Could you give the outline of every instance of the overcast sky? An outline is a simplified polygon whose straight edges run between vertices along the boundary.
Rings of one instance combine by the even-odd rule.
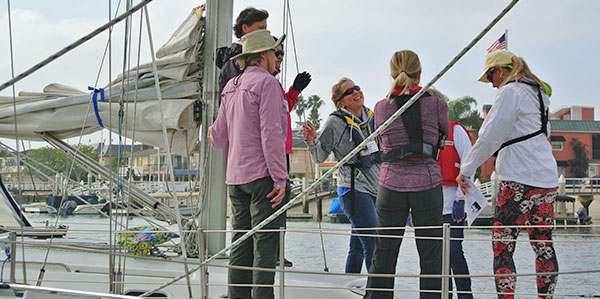
[[[372,107],[387,94],[392,81],[389,74],[389,59],[396,50],[410,49],[419,54],[423,70],[422,81],[423,85],[430,80],[484,28],[511,1],[382,0],[366,1],[344,0],[317,1],[311,0],[290,0],[299,68],[311,72],[313,80],[304,92],[305,96],[318,95],[327,103],[321,110],[322,119],[334,109],[331,100],[331,87],[342,76],[351,78],[363,89],[367,106]],[[534,73],[553,86],[550,111],[569,105],[596,106],[599,96],[595,89],[599,82],[600,61],[598,54],[600,47],[600,0],[521,0],[497,25],[442,78],[434,86],[452,99],[469,95],[477,100],[479,110],[483,104],[492,104],[496,91],[490,85],[475,81],[482,71],[487,48],[508,29],[508,49],[526,60]],[[15,73],[21,72],[107,21],[109,13],[107,0],[12,0],[11,5],[12,29]],[[16,84],[16,91],[41,91],[46,84],[57,82],[83,90],[96,82],[108,34],[103,34]],[[165,42],[194,7],[205,2],[188,0],[155,0],[149,5],[155,49]],[[242,9],[250,6],[269,10],[268,28],[275,36],[283,33],[283,0],[257,0],[253,1],[235,1],[234,6],[234,19]],[[0,82],[7,82],[10,78],[9,26],[6,1],[0,1]],[[112,71],[114,77],[121,71],[123,58],[122,25],[113,32]],[[290,73],[296,73],[291,37],[286,54]],[[146,40],[142,44],[142,62],[149,62],[150,58]],[[109,81],[105,63],[98,86],[104,86]],[[6,89],[0,95],[12,95],[12,90]],[[287,86],[293,81],[293,74],[289,75]],[[113,14],[118,1],[112,1]],[[139,13],[134,22],[138,27]],[[600,112],[596,109],[597,119]]]

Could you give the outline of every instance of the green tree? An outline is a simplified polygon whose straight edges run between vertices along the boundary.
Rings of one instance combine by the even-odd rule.
[[[56,149],[49,147],[41,147],[43,148],[32,149],[27,152],[27,157],[38,162],[43,164],[52,169],[60,173],[66,171],[67,160],[63,153]],[[54,175],[51,171],[46,169],[42,167],[38,167],[38,169],[48,176],[52,176]]]
[[[99,161],[99,154],[93,146],[87,145],[81,145],[77,147],[78,151],[78,154],[83,154],[91,158],[95,161]],[[71,177],[78,182],[82,180],[87,181],[87,176],[88,170],[82,167],[76,162],[71,173]]]
[[[313,124],[316,130],[318,130],[320,126],[321,118],[320,120],[319,109],[324,104],[323,100],[317,95],[311,95],[308,99],[308,107],[310,107],[310,111],[308,121],[312,124]]]
[[[587,157],[588,151],[585,144],[583,144],[578,138],[573,138],[570,142],[570,144],[574,153],[574,159],[568,161],[571,169],[571,173],[574,177],[578,178],[587,177],[588,163],[589,162]]]
[[[469,96],[465,96],[452,101],[448,101],[449,117],[449,121],[456,121],[464,125],[464,126],[479,130],[483,121],[480,113],[476,109],[477,101],[473,97]],[[471,108],[475,105],[475,109]]]
[[[83,168],[78,163],[74,163],[72,171],[70,170],[72,160],[68,160],[66,156],[59,150],[49,147],[41,147],[43,148],[32,149],[27,152],[27,157],[39,162],[60,173],[71,171],[71,179],[78,181],[83,179],[87,180],[87,176],[88,170]],[[79,154],[83,154],[97,161],[99,156],[99,155],[92,146],[86,145],[77,146]],[[54,174],[50,170],[40,167],[38,169],[48,176],[53,176]]]
[[[296,113],[300,121],[306,121],[304,114],[308,107],[307,106],[307,101],[301,94],[298,98],[298,101],[295,105],[293,109]]]

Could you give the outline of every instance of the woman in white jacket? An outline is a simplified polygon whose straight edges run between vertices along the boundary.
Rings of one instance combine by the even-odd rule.
[[[492,155],[497,155],[496,170],[499,177],[499,192],[494,214],[493,245],[495,274],[511,274],[516,272],[513,256],[520,228],[509,228],[504,226],[532,225],[527,228],[536,258],[537,286],[539,298],[552,298],[556,286],[557,274],[545,274],[549,272],[558,272],[558,263],[552,241],[552,228],[547,226],[553,224],[553,206],[557,193],[558,177],[556,164],[548,138],[550,131],[548,120],[549,97],[551,93],[550,86],[536,77],[531,71],[523,59],[506,50],[497,50],[487,55],[484,66],[484,71],[478,81],[490,83],[498,90],[494,103],[479,132],[479,138],[467,156],[462,162],[457,180],[464,193],[469,184],[464,178],[473,176],[477,168]],[[496,276],[495,280],[498,298],[513,298],[516,282],[516,276]]]

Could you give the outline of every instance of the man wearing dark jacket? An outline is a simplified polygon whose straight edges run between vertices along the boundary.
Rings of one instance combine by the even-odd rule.
[[[232,57],[242,53],[242,46],[238,43],[234,43],[229,47],[223,47],[216,49],[215,65],[222,70],[219,79],[219,91],[221,92],[229,80],[230,79],[242,73],[242,72],[236,62],[229,59]],[[236,20],[236,22],[233,26],[235,36],[239,39],[246,34],[256,30],[268,28],[266,22],[269,15],[266,10],[258,9],[251,7],[242,10]]]

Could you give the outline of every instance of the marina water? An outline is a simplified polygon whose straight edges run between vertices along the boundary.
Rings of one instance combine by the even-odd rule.
[[[288,222],[288,230],[309,230],[309,232],[288,231],[285,236],[285,257],[294,263],[292,270],[321,271],[325,268],[325,262],[330,272],[343,272],[348,248],[350,228],[349,224],[330,223],[322,222],[320,227],[325,231],[322,236],[325,253],[324,259],[320,233],[316,232],[319,228],[318,222]],[[554,229],[555,247],[561,272],[600,270],[600,227],[568,227]],[[493,275],[492,264],[493,253],[491,239],[491,229],[485,228],[465,229],[464,252],[472,275]],[[101,243],[108,244],[108,233],[99,233],[100,230],[107,231],[109,220],[100,216],[69,216],[60,218],[59,223],[70,227],[65,241],[78,241],[87,240],[91,243]],[[560,275],[555,293],[577,297],[600,297],[600,272],[582,274]],[[412,229],[408,229],[401,247],[398,261],[397,274],[419,274],[419,261]],[[535,273],[534,254],[529,242],[517,242],[514,258],[518,274]],[[535,276],[518,277],[516,293],[536,294]],[[473,292],[495,292],[493,277],[471,279]],[[53,215],[27,215],[33,226],[42,227],[48,221],[51,225],[57,220]],[[418,286],[418,278],[396,278],[402,289],[416,290]],[[129,217],[129,227],[148,225],[143,219],[136,217]],[[518,240],[529,240],[526,230],[522,229]],[[475,294],[475,298],[496,298],[490,294]],[[177,232],[177,225],[167,226],[172,231]],[[516,298],[527,298],[533,296],[516,296]],[[229,244],[230,233],[225,241]]]

